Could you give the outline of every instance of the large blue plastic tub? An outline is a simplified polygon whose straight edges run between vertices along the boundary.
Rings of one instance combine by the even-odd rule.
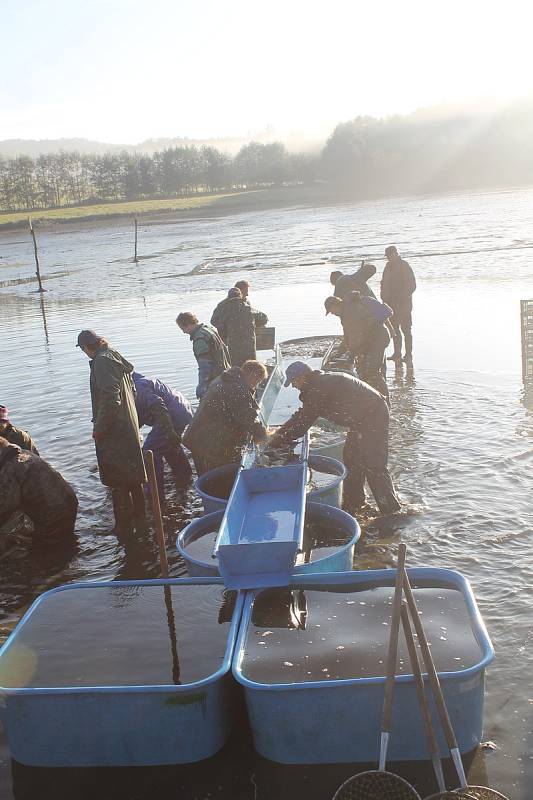
[[[224,744],[232,728],[234,683],[229,672],[242,609],[242,597],[238,596],[228,612],[228,630],[225,651],[219,666],[208,677],[189,684],[64,686],[27,688],[22,669],[19,687],[0,688],[0,712],[13,758],[26,765],[59,767],[160,765],[195,762],[213,756]],[[124,597],[111,603],[107,612],[107,598],[96,600],[101,616],[112,615],[117,602],[127,604],[128,598],[146,592],[147,602],[154,602],[155,589],[169,592],[175,586],[223,585],[217,578],[178,579],[81,583],[59,587],[41,595],[25,615],[0,651],[0,675],[4,658],[17,658],[25,651],[25,663],[39,657],[39,651],[28,652],[27,642],[21,647],[24,629],[49,632],[40,621],[45,614],[50,626],[49,615],[59,601],[58,594],[72,595],[74,605],[89,599],[94,591],[124,591]],[[133,628],[131,639],[126,635],[123,640],[126,646],[142,652],[143,642]],[[113,650],[116,642],[102,640],[96,643],[102,659],[106,657],[106,646]],[[81,621],[75,613],[69,622],[75,630]],[[160,646],[171,649],[171,642],[168,637]],[[175,653],[179,653],[179,622]],[[198,633],[201,640],[201,619]],[[218,625],[221,619],[213,616]]]
[[[214,469],[199,477],[195,484],[196,491],[202,500],[204,511],[207,514],[225,509],[231,489],[241,465],[236,463],[232,463]],[[322,503],[332,506],[340,507],[342,502],[342,492],[343,482],[347,473],[346,467],[339,460],[316,454],[311,454],[308,459],[309,470],[331,473],[332,481],[322,488],[315,489],[307,492],[307,499],[313,502]]]
[[[306,503],[306,520],[331,528],[332,537],[339,539],[344,535],[347,541],[333,552],[327,553],[322,557],[317,553],[311,562],[298,564],[294,569],[295,574],[326,572],[340,572],[351,569],[353,561],[354,547],[360,536],[360,529],[356,520],[350,515],[337,508],[322,504],[312,502],[308,499]],[[191,555],[187,546],[218,529],[224,516],[224,511],[217,511],[194,520],[181,531],[177,540],[177,549],[186,563],[189,576],[219,576],[218,561],[207,554],[202,558]]]
[[[256,750],[265,758],[286,764],[373,762],[378,760],[380,726],[385,678],[372,676],[338,680],[323,680],[289,683],[258,683],[243,675],[243,656],[255,601],[261,592],[247,593],[233,665],[234,678],[243,686]],[[467,580],[458,573],[444,569],[418,568],[408,570],[415,587],[434,587],[459,590],[467,607],[469,628],[479,649],[479,661],[469,668],[439,673],[444,693],[461,752],[469,752],[479,744],[482,738],[485,669],[493,657],[493,649]],[[427,758],[428,751],[418,707],[413,676],[405,673],[397,677],[389,755],[389,760],[417,760]],[[294,578],[291,584],[300,607],[306,609],[305,591],[319,588],[345,591],[394,585],[395,570],[377,570]],[[275,640],[275,624],[269,620],[261,623],[271,628],[266,644]],[[384,626],[376,632],[385,650],[388,628]],[[291,653],[285,650],[282,657],[287,657],[285,674],[290,675]],[[298,624],[287,624],[281,619],[277,628],[299,628]],[[296,630],[293,634],[312,639],[311,632]],[[441,755],[447,755],[446,743],[440,734]],[[440,731],[437,714],[433,707],[434,726]],[[313,627],[306,610],[304,620]]]

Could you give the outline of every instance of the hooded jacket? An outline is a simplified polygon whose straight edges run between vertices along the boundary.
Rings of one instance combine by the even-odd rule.
[[[232,367],[212,382],[206,394],[202,399],[194,416],[183,437],[183,444],[194,453],[208,457],[213,464],[231,463],[240,460],[243,448],[249,435],[259,430],[264,431],[264,427],[257,419],[259,407],[254,395],[244,382],[240,367]]]
[[[294,440],[299,438],[321,417],[348,429],[353,429],[367,420],[377,411],[387,412],[385,401],[380,393],[365,383],[347,373],[337,372],[324,372],[317,370],[311,373],[299,395],[302,407],[292,415],[288,421],[276,432],[276,436],[286,440]]]
[[[363,295],[375,298],[375,294],[370,287],[368,287],[367,282],[376,272],[376,267],[371,264],[363,264],[355,273],[348,275],[341,275],[335,284],[334,292],[334,296],[344,300],[352,291],[358,291]]]
[[[211,381],[230,367],[229,355],[225,344],[218,332],[213,326],[205,323],[199,323],[190,334],[190,338],[193,344],[193,352],[198,364],[198,384],[196,390],[196,395],[199,400],[203,397]]]
[[[210,322],[216,327],[220,336],[228,347],[232,366],[241,366],[247,360],[256,358],[256,327],[266,325],[268,321],[267,315],[252,308],[248,302],[238,297],[228,297],[219,303],[215,309]]]
[[[73,534],[78,504],[75,492],[59,473],[36,454],[13,445],[0,448],[0,524],[4,523],[13,512],[23,511],[33,522],[35,534],[50,538]]]
[[[133,366],[116,351],[105,344],[90,362],[90,384],[96,453],[102,483],[113,488],[137,485],[146,481],[146,476],[140,442],[138,418],[135,405],[135,392],[132,378]]]

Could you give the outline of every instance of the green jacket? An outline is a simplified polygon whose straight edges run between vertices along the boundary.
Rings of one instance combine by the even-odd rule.
[[[0,431],[0,435],[12,444],[19,446],[21,449],[29,451],[39,455],[38,450],[31,436],[24,430],[16,428],[9,423],[3,431]]]
[[[341,321],[344,333],[344,341],[348,349],[354,356],[367,355],[374,352],[381,352],[388,346],[390,339],[388,332],[383,322],[378,321],[364,302],[353,300],[349,294],[343,301],[341,312]]]
[[[196,390],[196,395],[198,399],[202,398],[212,380],[231,366],[226,346],[215,328],[205,323],[199,323],[190,336],[193,346],[193,352],[198,364],[198,384]]]
[[[256,327],[266,325],[268,321],[267,315],[254,309],[243,299],[236,297],[234,298],[227,298],[219,303],[212,315],[211,324],[216,326],[221,337],[228,346],[232,366],[241,366],[247,360],[256,358]]]
[[[134,367],[116,351],[105,345],[96,354],[90,365],[90,383],[96,453],[102,483],[113,488],[137,485],[146,481],[146,476],[140,442],[138,419],[135,404],[135,392],[131,375]]]

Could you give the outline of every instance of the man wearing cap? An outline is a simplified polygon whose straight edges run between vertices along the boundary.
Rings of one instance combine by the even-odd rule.
[[[0,525],[4,524],[13,513],[21,511],[29,517],[33,524],[33,531],[37,543],[51,543],[73,535],[78,505],[78,500],[73,489],[60,474],[34,452],[21,449],[0,435]]]
[[[245,301],[239,288],[233,287],[228,291],[228,296],[217,305],[211,318],[211,324],[216,327],[221,338],[227,344],[232,366],[241,366],[246,360],[256,360],[256,327],[266,325],[268,321],[267,315],[252,308],[249,303]]]
[[[198,364],[198,383],[196,389],[196,396],[199,400],[204,396],[210,383],[224,371],[231,366],[227,348],[214,326],[204,323],[200,323],[196,315],[191,312],[181,312],[176,319],[176,323],[183,333],[189,336],[193,344],[193,352]]]
[[[249,297],[250,284],[247,280],[241,279],[235,283],[234,287],[240,290],[243,300],[248,304],[250,304]]]
[[[32,438],[27,432],[12,425],[9,416],[8,410],[6,406],[0,405],[0,435],[10,443],[19,446],[21,449],[29,451],[39,455],[38,450]]]
[[[346,275],[339,271],[333,271],[330,276],[330,282],[334,287],[334,296],[344,300],[352,291],[357,291],[364,296],[375,297],[373,290],[367,285],[367,281],[376,273],[376,269],[374,265],[370,264],[365,264],[364,259],[361,266],[355,273]]]
[[[408,262],[401,258],[395,246],[388,246],[385,251],[387,262],[382,275],[381,284],[381,299],[393,309],[393,316],[391,320],[394,331],[394,353],[388,358],[399,364],[403,359],[408,365],[412,365],[412,296],[416,288],[416,281],[413,271]],[[402,360],[402,333],[405,341],[405,354]]]
[[[271,445],[300,438],[315,422],[319,416],[348,429],[343,455],[343,461],[348,470],[344,485],[343,508],[352,514],[365,505],[365,478],[383,515],[398,511],[401,506],[387,467],[389,414],[387,405],[381,394],[365,383],[346,373],[312,370],[305,362],[297,361],[287,367],[285,386],[292,385],[299,390],[302,407],[273,435]]]
[[[255,397],[255,390],[259,383],[267,377],[267,370],[261,362],[249,360],[240,367],[233,367],[214,380],[201,401],[192,421],[183,436],[183,443],[191,452],[198,476],[221,465],[240,461],[247,440],[250,435],[257,441],[265,439],[267,434],[265,427],[258,417],[259,407]]]
[[[79,334],[77,344],[90,359],[90,386],[93,416],[93,435],[101,482],[111,488],[115,524],[114,533],[120,536],[131,533],[134,527],[138,534],[146,531],[145,505],[142,484],[147,482],[140,442],[138,418],[135,405],[135,392],[132,379],[133,365],[112,348],[103,337],[90,330],[84,330]]]
[[[384,366],[384,353],[391,340],[385,323],[393,313],[390,307],[372,297],[363,296],[358,292],[352,292],[343,299],[334,296],[326,298],[325,303],[326,315],[332,314],[340,318],[343,329],[345,346],[355,360],[359,378],[377,390],[388,400],[388,386],[383,372]]]

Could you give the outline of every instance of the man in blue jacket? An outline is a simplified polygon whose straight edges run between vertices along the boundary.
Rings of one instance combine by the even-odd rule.
[[[164,478],[163,459],[169,464],[179,489],[191,482],[192,471],[189,461],[181,444],[181,434],[192,419],[192,408],[185,397],[158,379],[150,379],[139,373],[133,372],[132,376],[136,391],[135,403],[139,420],[139,427],[146,425],[152,427],[143,444],[143,454],[149,450],[153,451],[155,468],[160,498],[164,502]]]

